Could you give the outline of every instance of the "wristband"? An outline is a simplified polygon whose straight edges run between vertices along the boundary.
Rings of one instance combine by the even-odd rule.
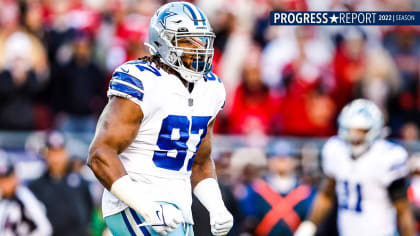
[[[224,209],[225,207],[220,189],[216,179],[212,178],[206,178],[198,183],[193,190],[194,194],[200,201],[209,212],[216,212],[220,209]]]
[[[116,180],[112,185],[110,189],[110,192],[123,202],[132,208],[144,217],[147,218],[149,212],[148,208],[151,204],[151,200],[144,197],[145,193],[141,191],[141,188],[127,175],[125,175]]]
[[[297,236],[311,236],[315,235],[316,231],[316,225],[312,222],[308,220],[307,220],[303,222],[302,222],[299,227],[297,231],[296,231],[294,235]]]

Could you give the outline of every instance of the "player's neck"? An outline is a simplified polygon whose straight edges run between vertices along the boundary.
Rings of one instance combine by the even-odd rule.
[[[177,78],[182,82],[184,86],[188,89],[189,93],[191,93],[193,91],[194,87],[194,83],[189,82],[184,79],[178,74],[176,74]]]
[[[365,154],[369,151],[370,147],[367,148],[367,149],[360,153],[354,154],[356,153],[352,153],[351,156],[353,160],[357,160],[359,159]]]
[[[190,93],[191,93],[194,87],[194,83],[188,83],[188,89]]]
[[[180,74],[176,71],[171,68],[168,69],[164,71],[168,72],[167,73],[175,75],[183,84],[188,90],[191,93],[194,87],[194,83],[191,83],[182,78]]]

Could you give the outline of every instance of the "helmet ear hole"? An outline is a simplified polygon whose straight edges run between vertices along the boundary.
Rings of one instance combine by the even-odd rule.
[[[177,60],[177,54],[175,52],[171,52],[168,57],[168,61],[171,63],[175,63]]]

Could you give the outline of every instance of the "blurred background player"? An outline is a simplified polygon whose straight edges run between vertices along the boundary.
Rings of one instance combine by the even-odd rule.
[[[232,227],[234,219],[224,204],[216,178],[214,163],[210,156],[212,145],[212,131],[215,118],[225,104],[225,91],[221,80],[211,72],[214,51],[213,46],[214,35],[209,22],[204,13],[193,4],[185,2],[173,2],[165,5],[158,9],[150,22],[148,46],[152,55],[125,63],[114,71],[108,92],[109,101],[100,117],[95,137],[90,147],[88,164],[106,189],[103,198],[103,213],[108,226],[114,235],[193,235],[191,205],[191,190],[209,212],[212,235],[226,235]]]
[[[58,132],[52,132],[47,135],[45,143],[45,148],[42,154],[47,165],[47,169],[41,177],[29,183],[29,187],[40,201],[45,205],[48,218],[52,225],[54,236],[81,236],[89,234],[89,225],[91,218],[93,208],[93,204],[88,184],[78,173],[72,172],[70,158],[69,154],[66,148],[65,136]]]
[[[339,132],[337,137],[330,138],[324,146],[322,153],[322,165],[326,178],[315,201],[308,221],[303,222],[294,236],[311,236],[315,234],[316,228],[331,209],[336,198],[338,202],[338,216],[337,220],[339,234],[344,236],[357,235],[395,235],[398,231],[401,236],[410,236],[415,235],[414,221],[407,196],[406,178],[408,174],[407,153],[402,146],[383,139],[384,133],[383,127],[384,123],[383,116],[379,109],[373,102],[362,99],[357,99],[345,107],[340,114],[338,121],[339,125]]]
[[[18,236],[22,235],[33,236],[47,236],[52,234],[52,226],[47,218],[44,205],[39,201],[29,189],[21,184],[15,172],[13,164],[10,161],[5,153],[1,150],[0,155],[0,234],[6,236]]]
[[[247,185],[247,193],[241,201],[241,207],[247,221],[245,231],[257,236],[276,235],[292,235],[299,225],[306,217],[313,200],[314,192],[310,185],[304,184],[298,180],[296,170],[298,162],[294,148],[288,141],[275,141],[269,145],[267,154],[268,158],[268,166],[269,170],[263,178],[257,178]]]

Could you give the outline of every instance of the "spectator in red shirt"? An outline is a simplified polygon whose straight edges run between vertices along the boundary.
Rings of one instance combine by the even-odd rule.
[[[269,88],[262,82],[260,67],[260,48],[255,48],[249,55],[242,74],[242,80],[240,84],[237,88],[234,94],[232,104],[228,113],[228,127],[229,133],[238,134],[254,135],[265,134],[272,134],[276,132],[274,124],[277,103],[275,97],[269,92]]]
[[[342,41],[338,45],[334,57],[333,66],[335,74],[335,82],[334,99],[339,109],[352,100],[356,83],[362,79],[365,73],[366,45],[366,37],[363,31],[358,28],[351,28],[342,35]]]
[[[310,80],[302,72],[302,65],[297,65],[298,63],[293,64],[284,72],[285,76],[285,80],[289,81],[286,87],[285,92],[282,97],[279,113],[281,118],[281,132],[283,135],[294,136],[327,136],[334,133],[335,126],[333,121],[336,107],[331,97],[322,90],[321,77]]]

